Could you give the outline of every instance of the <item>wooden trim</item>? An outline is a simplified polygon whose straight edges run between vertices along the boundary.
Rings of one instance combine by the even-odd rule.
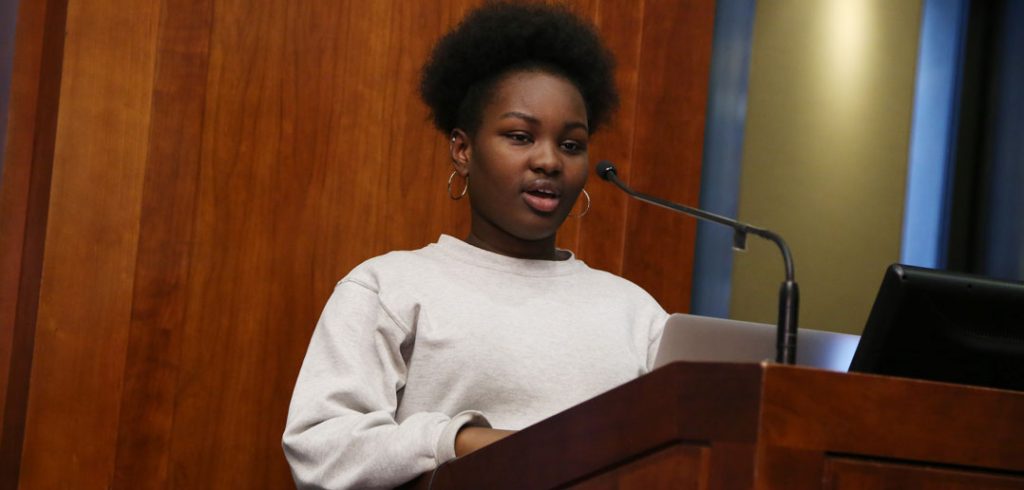
[[[27,408],[47,223],[63,61],[67,0],[51,0],[42,2],[21,2],[18,16],[4,175],[0,192],[0,308],[0,405],[3,415],[0,436],[0,489],[17,488]]]
[[[18,481],[23,488],[58,488],[70,483],[79,488],[109,488],[115,463],[116,437],[130,319],[133,274],[135,264],[155,59],[159,4],[118,0],[68,2],[65,30],[61,33],[64,49],[46,241],[34,337],[34,349]]]

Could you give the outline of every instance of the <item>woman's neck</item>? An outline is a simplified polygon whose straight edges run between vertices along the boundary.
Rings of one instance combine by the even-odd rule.
[[[555,236],[533,241],[519,239],[510,236],[506,239],[501,239],[497,237],[479,233],[472,229],[466,238],[465,242],[482,249],[505,256],[517,258],[539,260],[567,260],[570,256],[569,252],[557,250],[555,246]]]

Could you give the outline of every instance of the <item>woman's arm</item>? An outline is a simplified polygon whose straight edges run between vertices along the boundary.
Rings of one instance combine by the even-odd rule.
[[[283,439],[284,450],[298,488],[392,488],[455,457],[454,440],[459,429],[466,425],[487,426],[486,420],[479,413],[468,411],[451,416],[438,412],[418,412],[399,422],[394,417],[398,406],[398,391],[404,387],[407,368],[401,352],[403,344],[411,340],[409,330],[398,324],[381,307],[375,291],[354,282],[342,281],[329,300],[312,339],[295,387]]]

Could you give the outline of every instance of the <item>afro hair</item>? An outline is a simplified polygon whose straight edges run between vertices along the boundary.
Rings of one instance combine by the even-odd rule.
[[[438,41],[422,71],[420,86],[421,97],[430,109],[435,126],[446,134],[459,127],[473,133],[479,125],[482,109],[489,99],[495,82],[510,71],[535,70],[548,71],[566,78],[578,88],[585,102],[591,133],[604,124],[617,106],[618,98],[613,75],[615,60],[592,26],[562,6],[499,1],[486,3],[468,14],[458,26]]]

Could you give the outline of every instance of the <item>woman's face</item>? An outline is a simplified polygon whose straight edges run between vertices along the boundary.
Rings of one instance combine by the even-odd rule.
[[[479,128],[472,137],[459,130],[453,132],[452,154],[458,173],[469,176],[469,194],[472,211],[471,235],[493,250],[515,253],[531,246],[527,242],[545,242],[553,253],[555,233],[572,208],[587,179],[588,171],[588,129],[585,102],[576,87],[565,78],[542,71],[520,71],[508,74],[497,81],[490,102],[483,107]]]

